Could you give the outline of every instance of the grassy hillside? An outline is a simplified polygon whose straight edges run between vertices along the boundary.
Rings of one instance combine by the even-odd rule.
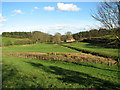
[[[114,35],[104,35],[106,36],[97,37],[93,37],[91,38],[95,38],[108,39],[116,39],[116,36]]]
[[[116,89],[120,88],[120,81],[118,84],[118,68],[116,67],[108,67],[107,65],[103,64],[94,64],[86,63],[88,64],[81,63],[81,65],[77,65],[70,63],[55,61],[37,60],[28,59],[18,58],[7,56],[3,56],[3,72],[3,88],[88,88],[92,87],[105,88],[108,90],[108,88],[113,88],[111,89],[118,90]]]
[[[62,45],[73,47],[76,48],[80,50],[87,51],[93,53],[97,53],[104,56],[113,57],[118,57],[118,49],[106,48],[98,46],[97,47],[94,43],[94,45],[89,43],[82,42],[79,42],[75,43],[67,43]]]

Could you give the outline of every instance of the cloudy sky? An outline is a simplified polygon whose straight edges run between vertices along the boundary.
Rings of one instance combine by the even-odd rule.
[[[2,2],[2,13],[0,13],[0,34],[3,32],[22,31],[40,31],[54,35],[57,32],[61,32],[59,33],[63,34],[68,31],[72,31],[70,32],[75,33],[82,31],[87,31],[93,28],[97,28],[100,26],[99,22],[95,21],[91,16],[90,14],[91,10],[96,10],[96,8],[99,3],[97,2]]]

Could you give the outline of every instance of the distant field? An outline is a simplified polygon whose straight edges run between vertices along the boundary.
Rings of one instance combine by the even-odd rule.
[[[116,67],[109,67],[105,64],[94,64],[90,63],[84,64],[86,63],[81,63],[81,65],[78,65],[70,63],[55,61],[37,60],[28,59],[18,58],[7,56],[3,56],[3,61],[2,59],[3,67],[2,75],[3,81],[3,88],[89,88],[91,87],[106,88],[106,90],[107,90],[110,88],[114,89],[112,90],[118,90],[116,89],[120,88],[120,82],[118,82],[118,68]]]
[[[24,45],[16,45],[8,46],[2,49],[3,54],[4,53],[17,52],[39,52],[43,53],[54,52],[61,52],[76,53],[80,53],[78,51],[74,50],[64,47],[60,46],[56,44],[53,44],[49,43],[51,44],[41,43],[40,44],[36,44]],[[25,40],[23,39],[19,39],[6,37],[2,37],[2,44],[4,45],[5,42],[9,40],[11,40],[13,42],[17,40]]]
[[[27,45],[23,45],[9,46],[5,48],[3,48],[2,52],[3,50],[3,53],[17,52],[39,52],[43,53],[54,52],[62,52],[75,53],[81,53],[79,52],[75,50],[74,50],[64,47],[54,44],[49,44],[41,43],[39,44],[35,44]]]
[[[91,52],[93,53],[96,52],[94,53],[99,53],[101,55],[111,57],[118,57],[118,49],[106,48],[105,48],[98,46],[93,45],[89,43],[82,42],[79,42],[75,43],[67,43],[62,45],[73,47],[77,49],[78,49]]]
[[[19,40],[23,40],[25,39],[20,39],[7,37],[0,37],[1,41],[2,39],[2,44],[4,47],[4,43],[8,41],[9,39],[13,44],[14,41]]]

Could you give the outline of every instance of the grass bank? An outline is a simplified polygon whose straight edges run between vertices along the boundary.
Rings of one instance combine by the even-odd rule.
[[[84,51],[91,53],[92,53],[95,54],[93,53],[98,54],[104,56],[111,57],[115,59],[119,58],[118,57],[118,49],[106,48],[95,45],[89,43],[81,42],[77,42],[73,43],[69,43],[63,44],[61,45],[72,47],[79,50]]]

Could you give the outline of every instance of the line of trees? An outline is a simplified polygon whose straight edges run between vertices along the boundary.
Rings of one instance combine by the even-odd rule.
[[[18,38],[30,38],[31,36],[31,32],[3,32],[2,35],[3,37],[7,37]]]
[[[112,35],[113,32],[117,32],[120,31],[119,29],[114,30],[102,29],[102,28],[98,30],[96,29],[91,30],[89,31],[81,32],[73,34],[70,32],[66,32],[65,35],[61,35],[60,33],[56,33],[55,35],[52,35],[38,31],[28,32],[3,32],[2,35],[3,37],[7,37],[22,38],[28,38],[34,42],[37,43],[41,43],[46,42],[55,43],[59,44],[58,43],[64,42],[68,39],[73,38],[77,40],[79,40],[83,38],[98,37],[108,35]],[[17,42],[20,43],[20,41]],[[24,41],[24,42],[28,43],[25,41]]]
[[[33,41],[34,39],[34,41],[39,43],[40,41],[40,43],[45,42],[58,43],[56,44],[63,42],[67,41],[66,40],[66,39],[73,38],[72,35],[72,33],[70,32],[66,32],[65,35],[61,35],[60,33],[56,33],[55,35],[50,35],[39,31],[36,31],[32,32],[32,36],[31,34]]]
[[[55,43],[59,44],[57,43],[61,43],[61,41],[64,42],[67,40],[65,39],[73,38],[72,35],[72,33],[70,32],[66,32],[65,35],[61,35],[60,33],[56,33],[55,35],[51,35],[46,33],[44,33],[40,31],[35,31],[31,32],[3,32],[2,35],[4,37],[19,38],[28,38],[34,42],[37,43],[41,43],[46,42]],[[20,44],[21,42],[21,44],[25,42],[26,43],[28,42],[26,41],[20,41],[22,40],[14,42]],[[11,44],[10,41],[6,42],[6,47],[7,45],[11,45]]]
[[[4,46],[17,45],[22,45],[29,44],[33,44],[36,43],[32,40],[17,40],[13,42],[10,40],[9,40],[5,42],[4,45]]]
[[[120,32],[120,29],[114,28],[114,30],[104,29],[100,28],[99,30],[95,29],[89,31],[81,32],[74,34],[73,33],[73,38],[77,40],[80,40],[82,38],[88,38],[95,37],[99,37],[107,35],[111,35],[115,32],[119,32],[118,31]]]

